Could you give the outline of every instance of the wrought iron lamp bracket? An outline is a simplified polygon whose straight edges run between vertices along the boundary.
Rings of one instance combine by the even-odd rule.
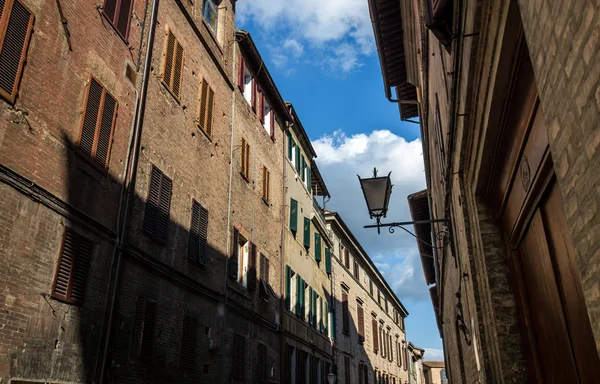
[[[387,227],[389,233],[395,233],[395,228],[399,228],[406,232],[422,243],[436,249],[443,249],[448,245],[451,239],[450,224],[449,220],[445,218],[443,219],[420,220],[403,222],[381,223],[381,216],[376,216],[377,224],[364,226],[364,228],[377,228],[379,234],[382,227]],[[443,241],[442,246],[436,246],[420,238],[409,230],[403,227],[409,225],[431,224],[433,223],[443,223],[445,228],[435,232],[435,238],[439,241]]]

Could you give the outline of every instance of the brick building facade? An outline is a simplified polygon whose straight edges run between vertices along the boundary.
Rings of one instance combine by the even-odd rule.
[[[414,219],[446,218],[449,225],[420,225],[415,228],[419,237],[430,239],[438,247],[419,246],[445,350],[447,375],[450,383],[499,382],[597,382],[599,374],[600,328],[598,285],[600,245],[598,204],[599,128],[598,3],[582,1],[563,2],[510,0],[494,2],[442,1],[431,2],[371,0],[370,6],[388,98],[395,87],[402,120],[420,119],[428,190],[408,196]],[[434,236],[445,231],[450,235],[439,239]]]

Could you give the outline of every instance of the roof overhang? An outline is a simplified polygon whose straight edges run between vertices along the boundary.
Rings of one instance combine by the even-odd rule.
[[[292,129],[300,143],[311,157],[316,159],[317,155],[313,147],[311,142],[306,133],[304,129],[300,119],[292,103],[286,101],[286,106],[292,119],[290,120],[293,124],[292,125]]]
[[[369,0],[369,7],[384,83],[386,97],[392,101],[391,88],[396,89],[401,119],[405,120],[419,116],[419,107],[417,101],[417,90],[416,90],[418,71],[416,57],[418,40],[413,32],[417,24],[410,16],[414,15],[412,2],[405,0]],[[404,18],[408,29],[404,31],[402,10],[407,14]]]
[[[270,102],[271,106],[284,121],[292,121],[290,113],[263,60],[249,32],[242,30],[236,30],[236,37],[242,54],[251,72],[257,80],[262,91],[267,97]]]
[[[414,221],[425,220],[430,220],[428,196],[426,189],[408,196],[408,202],[412,218]],[[429,285],[436,283],[435,267],[433,255],[433,250],[431,246],[420,241],[417,241],[418,248],[424,272],[426,283]],[[427,243],[431,243],[431,224],[419,224],[414,226],[416,235],[419,239],[423,239]]]
[[[312,174],[311,181],[311,186],[314,196],[321,196],[330,197],[330,195],[327,188],[314,159],[311,159],[311,170]]]

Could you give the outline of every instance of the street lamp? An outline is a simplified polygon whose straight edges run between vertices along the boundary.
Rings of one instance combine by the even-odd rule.
[[[369,213],[371,219],[376,218],[376,225],[365,225],[364,228],[377,228],[379,235],[381,227],[388,227],[389,233],[394,233],[394,228],[398,227],[405,231],[414,237],[419,241],[434,248],[438,248],[421,239],[417,236],[402,226],[423,224],[442,223],[448,228],[449,222],[446,218],[440,219],[420,220],[403,222],[381,223],[381,218],[386,217],[392,190],[391,176],[391,171],[387,176],[381,177],[377,176],[377,169],[373,168],[373,177],[364,179],[357,175],[362,189]],[[435,234],[438,239],[450,238],[449,230],[442,230]]]
[[[335,384],[336,382],[336,377],[334,373],[330,373],[327,375],[328,383],[331,384]]]

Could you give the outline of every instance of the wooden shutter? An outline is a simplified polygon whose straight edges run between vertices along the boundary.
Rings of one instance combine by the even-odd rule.
[[[103,10],[104,14],[114,27],[118,34],[127,42],[130,23],[133,1],[134,0],[105,0]]]
[[[263,179],[262,186],[262,197],[267,204],[269,202],[270,188],[270,173],[266,167],[267,166],[263,166],[263,174],[262,181]]]
[[[33,13],[26,7],[22,4],[21,0],[2,0],[0,3],[0,95],[10,103],[14,103],[16,98],[19,83],[25,62],[28,47],[33,25],[34,19]]]
[[[358,279],[359,279],[359,265],[357,261],[355,259],[353,263],[353,267],[354,277]]]
[[[269,264],[269,260],[266,256],[261,253],[260,258],[260,277],[264,282],[268,284],[269,282],[269,268],[270,270]]]
[[[229,263],[230,271],[230,277],[237,281],[238,276],[239,250],[239,230],[234,227],[233,229],[231,249],[231,255]]]
[[[117,102],[96,79],[89,75],[88,84],[85,97],[83,117],[80,128],[80,136],[78,145],[79,149],[82,153],[90,158],[99,166],[104,169],[108,167],[108,163],[117,112]]]
[[[379,350],[378,329],[378,326],[376,318],[372,318],[372,330],[373,346],[373,350],[376,355]]]
[[[344,249],[344,264],[347,269],[351,268],[350,267],[350,262],[349,253],[348,249]]]
[[[154,329],[155,328],[157,307],[154,301],[149,299],[145,296],[139,296],[136,305],[134,325],[132,339],[131,358],[150,358],[152,354],[152,349]]]
[[[251,88],[252,86],[251,93],[251,105],[254,112],[258,111],[257,110],[257,85],[256,80],[254,77],[251,81]]]
[[[198,116],[198,126],[210,139],[212,136],[212,120],[213,114],[214,96],[214,92],[205,79],[203,79],[201,83],[200,90],[200,96]]]
[[[304,183],[305,179],[306,163],[305,158],[303,154],[301,157],[301,178]]]
[[[351,381],[350,372],[351,374],[350,359],[348,356],[344,356],[344,368],[345,384],[350,384]]]
[[[357,308],[358,328],[358,332],[359,340],[360,342],[364,341],[364,313],[363,308],[361,303],[358,303]]]
[[[266,345],[262,343],[258,343],[257,352],[257,383],[262,384],[266,384],[268,379],[267,354],[267,349]]]
[[[195,367],[197,356],[197,336],[198,320],[195,318],[184,314],[183,322],[180,355],[180,363],[187,367]]]
[[[170,211],[170,206],[172,187],[172,181],[154,166],[152,166],[151,177],[144,224],[144,232],[151,237],[156,240],[163,243],[167,243],[167,234]]]
[[[302,313],[302,299],[304,287],[303,284],[301,277],[298,275],[296,275],[296,300],[295,311],[296,315],[301,315]]]
[[[320,234],[315,232],[314,236],[315,238],[315,247],[314,256],[316,261],[319,262],[320,262],[322,258],[321,253],[321,238]]]
[[[304,244],[306,248],[309,248],[310,246],[310,219],[309,219],[305,217],[304,220]]]
[[[287,137],[288,147],[288,159],[291,161],[293,161],[293,140],[290,132],[289,129],[286,133]]]
[[[295,199],[291,199],[290,208],[290,220],[289,227],[291,231],[296,232],[297,232],[298,224],[298,203]]]
[[[192,213],[188,245],[188,259],[201,265],[207,265],[207,242],[208,220],[208,210],[200,205],[200,204],[193,199],[192,209]]]
[[[248,142],[243,138],[241,140],[241,173],[244,178],[248,181],[249,179],[249,166],[250,150],[250,146]]]
[[[326,273],[331,274],[331,252],[330,248],[325,248],[325,267]]]
[[[69,228],[65,228],[62,246],[52,291],[52,297],[65,302],[76,305],[81,305],[83,301],[88,271],[89,260],[93,251],[93,243],[88,239],[73,231]]]
[[[242,92],[244,92],[245,82],[245,61],[242,55],[240,54],[239,53],[238,66],[238,86]]]
[[[295,155],[295,167],[298,174],[300,174],[300,156],[301,156],[300,152],[300,148],[297,144],[296,146]]]
[[[342,295],[342,307],[343,327],[343,332],[347,334],[349,331],[349,313],[348,300],[348,296],[347,292],[343,292]]]
[[[291,268],[287,265],[286,264],[285,273],[286,273],[285,278],[286,278],[285,283],[285,303],[286,307],[288,310],[292,310],[291,305]]]
[[[237,379],[244,379],[245,351],[245,340],[244,336],[238,334],[234,334],[233,341],[233,350],[231,362],[232,362],[232,378]]]
[[[258,110],[259,120],[263,125],[265,122],[265,104],[264,95],[261,89],[257,89],[258,97]]]
[[[256,245],[250,241],[250,252],[249,265],[247,282],[247,286],[249,291],[253,291],[256,289],[257,277],[257,252]]]
[[[273,108],[270,109],[269,117],[270,135],[273,140],[275,137],[275,114]]]
[[[171,30],[168,29],[165,49],[162,81],[165,86],[176,99],[180,102],[180,94],[183,77],[184,52],[183,48],[179,42],[175,37]]]

